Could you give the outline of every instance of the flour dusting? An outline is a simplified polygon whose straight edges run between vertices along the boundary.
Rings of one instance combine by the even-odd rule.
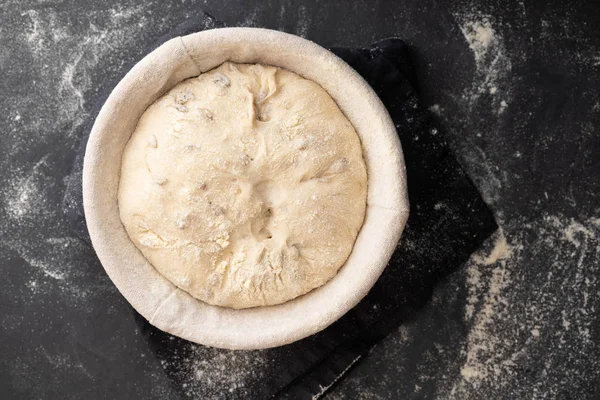
[[[502,114],[508,106],[507,102],[504,100],[503,99],[500,103],[500,106],[498,110],[498,114]]]
[[[573,219],[571,219],[569,223],[563,231],[563,235],[564,239],[568,241],[572,244],[578,249],[581,247],[582,243],[585,245],[587,244],[588,240],[595,239],[596,236],[594,231],[590,229],[578,222]],[[593,223],[595,221],[590,221]]]
[[[19,51],[25,52],[34,74],[29,90],[34,94],[34,102],[31,97],[10,95],[12,100],[6,114],[10,116],[6,133],[14,148],[9,148],[1,166],[10,172],[0,188],[0,214],[4,222],[0,229],[2,247],[7,249],[23,271],[26,278],[19,289],[26,306],[51,295],[69,301],[73,307],[84,307],[90,299],[114,288],[106,285],[109,279],[85,287],[79,284],[95,270],[86,264],[94,265],[90,249],[78,239],[73,238],[60,212],[65,182],[55,177],[66,174],[65,167],[71,156],[75,130],[85,119],[89,106],[85,101],[91,91],[97,90],[96,69],[101,61],[106,68],[113,66],[105,61],[105,55],[118,53],[119,49],[135,39],[146,20],[141,6],[126,8],[122,7],[89,14],[77,22],[89,25],[84,29],[74,29],[71,22],[76,16],[69,12],[50,8],[28,10],[15,13],[23,28],[15,32],[13,37],[20,42]],[[41,153],[46,147],[59,150],[45,154]],[[44,232],[53,232],[51,237],[43,237]],[[98,23],[106,18],[110,23]]]
[[[50,213],[48,205],[48,200],[43,192],[42,187],[48,183],[49,177],[43,172],[46,166],[48,156],[44,156],[34,164],[30,172],[16,171],[14,177],[9,181],[7,186],[2,194],[5,213],[16,223],[18,223],[25,219],[37,218],[46,216]]]
[[[501,125],[494,123],[495,119],[502,120],[507,113],[505,112],[512,100],[514,86],[511,61],[502,33],[508,28],[492,16],[472,8],[456,10],[452,13],[474,63],[474,70],[464,77],[462,95],[456,98],[456,104],[445,104],[444,107],[456,107],[461,116],[454,120],[453,114],[448,114],[451,123],[455,124],[454,128],[473,135],[472,139],[463,141],[459,152],[467,160],[466,164],[467,172],[474,180],[486,203],[493,206],[499,202],[502,192],[508,189],[509,178],[506,171],[500,170],[495,159],[497,152],[491,151],[484,145],[498,136]],[[495,208],[495,217],[502,222],[503,214],[501,209]],[[440,115],[441,105],[436,104],[429,109],[433,112]],[[482,114],[489,114],[489,118],[482,118]]]
[[[257,6],[251,11],[253,12],[247,12],[245,17],[243,21],[239,24],[239,26],[246,27],[257,27],[259,26],[258,15],[259,7]]]
[[[467,298],[467,304],[465,308],[465,317],[468,321],[474,316],[475,307],[480,301],[480,294],[486,283],[483,279],[483,275],[479,268],[494,266],[498,264],[503,268],[503,262],[511,257],[513,249],[507,242],[506,238],[501,228],[496,235],[494,245],[490,253],[486,255],[479,252],[472,255],[470,260],[467,264],[466,271],[469,295]],[[489,292],[493,294],[500,294],[499,278],[504,282],[508,281],[508,277],[502,269],[494,268],[492,271],[492,279],[489,283]],[[496,299],[488,296],[487,301],[488,305],[485,309],[488,313],[492,310],[492,306]],[[484,319],[480,319],[480,325],[484,326],[491,315],[486,315]]]
[[[307,6],[300,5],[298,8],[298,19],[296,33],[299,36],[306,38],[311,21],[310,16],[306,7]]]
[[[30,25],[29,29],[26,33],[26,37],[27,41],[31,47],[35,51],[39,51],[43,48],[44,44],[44,40],[41,34],[39,14],[36,10],[30,10],[25,13],[21,14],[24,16],[25,15],[29,16],[30,20]]]
[[[505,184],[505,178],[497,166],[495,166],[493,162],[489,160],[488,155],[484,150],[476,146],[472,146],[469,150],[469,162],[472,163],[471,167],[476,171],[475,179],[482,196],[487,204],[493,205],[499,202],[502,190]],[[496,218],[502,219],[501,213],[497,211],[496,214]]]
[[[455,13],[455,18],[464,37],[472,52],[476,66],[475,75],[473,79],[472,87],[468,89],[464,95],[469,102],[471,106],[484,94],[489,94],[494,98],[499,94],[510,95],[510,87],[507,81],[509,77],[512,67],[503,39],[495,27],[492,17],[475,11],[471,11],[464,13]],[[492,100],[495,105],[500,100]]]
[[[175,378],[186,398],[199,399],[209,398],[214,399],[245,398],[249,395],[249,385],[268,378],[273,372],[266,368],[267,362],[267,351],[235,351],[212,348],[189,343],[181,354],[176,354],[170,358],[161,360],[161,365],[166,372]]]
[[[108,9],[106,13],[112,21],[110,26],[101,29],[91,22],[85,34],[75,34],[71,27],[58,22],[60,19],[56,11],[50,10],[43,12],[32,10],[26,12],[21,15],[29,20],[29,29],[24,33],[35,63],[40,66],[41,78],[45,85],[55,86],[46,88],[48,92],[58,93],[58,97],[52,100],[61,107],[56,107],[56,125],[71,123],[70,134],[83,122],[87,114],[87,106],[85,102],[86,93],[93,89],[93,78],[90,74],[107,53],[114,53],[116,49],[134,39],[139,29],[145,25],[147,18],[140,12],[142,8],[138,6],[131,8]],[[54,79],[58,74],[62,78],[59,80]]]
[[[505,310],[503,291],[510,283],[510,273],[506,267],[507,260],[511,258],[513,251],[501,229],[496,235],[491,252],[487,255],[476,253],[472,256],[467,268],[469,296],[465,316],[468,320],[474,318],[475,320],[467,339],[466,360],[459,372],[467,382],[475,383],[479,380],[485,379],[491,374],[499,374],[504,366],[494,358],[493,350],[496,344],[487,332],[488,325],[492,324],[494,319],[500,318]],[[481,273],[477,270],[484,267],[491,268],[487,282],[483,282]],[[474,308],[481,302],[479,310],[474,316]]]
[[[430,105],[429,109],[431,112],[438,116],[441,116],[442,114],[443,109],[441,108],[439,104],[435,104],[431,106]]]
[[[441,398],[479,399],[480,393],[502,393],[509,389],[516,392],[512,398],[530,398],[525,394],[543,390],[544,393],[562,393],[560,381],[588,363],[576,354],[567,355],[552,352],[545,346],[573,346],[583,351],[591,351],[593,345],[594,317],[586,311],[600,305],[594,294],[594,287],[600,268],[594,261],[600,246],[598,239],[600,228],[593,217],[577,220],[560,215],[545,215],[537,221],[510,221],[505,229],[499,231],[482,250],[474,254],[468,262],[464,272],[467,297],[464,319],[471,326],[462,353],[464,358],[453,386],[446,392],[438,393]],[[545,368],[538,372],[547,375],[548,379],[525,383],[531,376],[524,373],[530,362],[537,364],[540,357]],[[537,275],[540,287],[532,287],[526,282],[532,282],[531,274]],[[538,265],[536,270],[527,269],[528,265]],[[535,257],[536,264],[530,258]]]
[[[492,45],[494,45],[497,40],[495,36],[495,32],[487,18],[483,18],[479,21],[467,21],[461,26],[461,30],[474,54],[475,60],[478,67],[481,67]]]

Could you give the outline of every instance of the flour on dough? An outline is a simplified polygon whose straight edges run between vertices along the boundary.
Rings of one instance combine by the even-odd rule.
[[[280,304],[306,293],[324,284],[334,276],[349,256],[365,216],[367,179],[360,141],[352,125],[323,88],[285,69],[260,65],[236,64],[228,62],[209,72],[182,82],[150,106],[143,114],[124,152],[118,198],[121,219],[132,241],[159,272],[176,285],[201,301],[220,306],[243,308]]]

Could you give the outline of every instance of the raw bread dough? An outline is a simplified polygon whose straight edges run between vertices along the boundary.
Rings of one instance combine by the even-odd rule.
[[[360,141],[352,125],[323,88],[287,70],[269,66],[226,63],[215,69],[180,83],[149,107],[142,116],[123,154],[118,200],[121,219],[132,241],[161,274],[196,298],[214,305],[241,308],[279,304],[306,293],[330,280],[348,258],[365,217],[367,180]]]

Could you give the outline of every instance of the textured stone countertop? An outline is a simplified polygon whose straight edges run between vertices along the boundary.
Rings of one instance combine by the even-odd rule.
[[[186,355],[169,359],[157,357],[142,338],[132,310],[105,274],[91,249],[69,231],[60,210],[65,184],[79,141],[75,131],[91,108],[98,87],[133,60],[121,57],[122,50],[135,48],[137,38],[162,32],[202,8],[230,26],[261,26],[298,34],[325,46],[362,46],[393,35],[412,45],[423,100],[445,128],[454,152],[490,206],[501,228],[470,261],[437,286],[429,302],[352,369],[326,397],[333,399],[596,399],[600,390],[600,317],[600,133],[600,6],[595,2],[538,1],[318,1],[217,0],[164,2],[156,1],[7,1],[0,3],[0,175],[0,264],[3,278],[0,293],[0,397],[5,398],[244,398],[245,382],[266,378],[262,352],[231,352],[190,345]],[[164,371],[176,370],[180,378],[174,382]]]

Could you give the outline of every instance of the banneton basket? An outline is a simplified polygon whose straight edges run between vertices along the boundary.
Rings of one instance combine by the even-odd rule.
[[[381,274],[395,249],[409,214],[404,161],[400,142],[389,114],[375,93],[359,74],[334,54],[312,42],[293,35],[271,30],[251,28],[223,28],[205,31],[169,40],[137,63],[113,90],[96,118],[86,149],[83,171],[83,196],[86,221],[95,250],[108,275],[130,304],[153,325],[162,330],[200,344],[229,349],[259,349],[284,345],[309,336],[327,327],[356,305],[368,292]],[[368,176],[368,188],[366,217],[350,256],[334,278],[321,287],[283,304],[239,310],[211,305],[196,299],[170,282],[155,269],[130,240],[120,219],[117,199],[122,153],[140,117],[149,105],[181,81],[215,68],[226,61],[241,63],[261,63],[285,68],[319,84],[328,92],[354,126],[361,140]]]

